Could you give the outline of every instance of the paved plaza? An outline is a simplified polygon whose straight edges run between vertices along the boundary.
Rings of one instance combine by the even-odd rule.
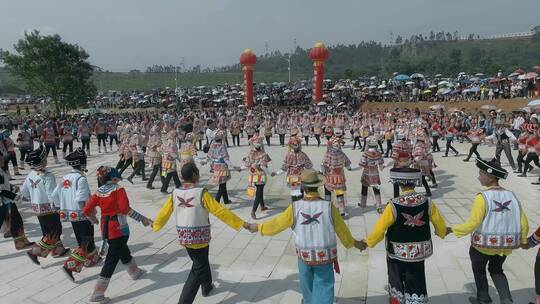
[[[244,230],[237,232],[211,216],[213,225],[210,256],[213,278],[219,286],[210,297],[202,298],[199,293],[195,303],[301,303],[292,230],[287,230],[273,237],[262,237]],[[116,303],[177,303],[182,286],[190,270],[191,262],[186,252],[178,244],[173,217],[157,234],[130,219],[131,234],[128,244],[137,263],[148,272],[141,280],[131,281],[123,265],[119,264],[106,294]],[[61,269],[64,259],[45,258],[39,266],[32,264],[23,251],[16,251],[11,241],[2,239],[0,243],[0,303],[86,303],[96,281],[101,265],[82,272],[74,283],[67,279]],[[468,303],[467,298],[475,293],[474,282],[468,255],[469,237],[458,239],[450,234],[444,241],[434,236],[434,254],[426,263],[427,283],[431,303]],[[355,248],[346,250],[340,245],[338,250],[341,273],[335,276],[336,303],[388,303],[385,287],[387,280],[384,241],[376,247],[361,253]],[[449,225],[463,222],[468,216],[473,197],[482,189],[477,179],[478,171],[473,162],[462,162],[469,144],[456,144],[461,156],[442,158],[443,153],[433,154],[438,167],[435,172],[440,188],[433,190],[433,198]],[[508,257],[505,268],[515,303],[527,303],[534,296],[534,275],[533,271],[536,249],[518,250]],[[349,216],[346,221],[355,238],[361,239],[373,228],[378,216],[373,206],[363,210],[355,205],[359,202],[361,170],[347,171]],[[531,232],[540,224],[540,215],[535,206],[540,200],[539,188],[530,184],[540,173],[535,168],[529,178],[521,178],[512,173],[502,185],[516,192],[528,217]],[[125,180],[121,183],[127,190],[132,208],[153,219],[167,198],[158,190],[148,190],[138,176],[133,185]],[[271,209],[256,222],[265,221],[283,210],[290,203],[289,192],[283,176],[269,177],[265,190],[265,202]],[[227,206],[244,219],[250,219],[251,202],[246,195],[247,172],[232,172],[232,179],[228,184],[229,194],[234,204]],[[100,165],[116,165],[117,153],[98,154],[94,139],[89,163],[90,189],[96,190],[95,169]],[[29,203],[21,203],[20,209],[29,239],[37,241],[41,234],[37,218],[30,215]],[[265,148],[272,158],[270,168],[273,172],[279,169],[287,148],[271,145]],[[229,148],[232,162],[239,166],[249,150],[243,137],[241,148]],[[325,149],[310,145],[303,148],[313,161],[315,168],[319,168]],[[388,182],[388,168],[381,173],[383,201],[392,197],[392,188]],[[55,164],[50,156],[48,164],[58,181],[69,169],[66,165]],[[71,226],[64,223],[63,239],[66,246],[74,248],[76,244]],[[353,168],[357,168],[361,152],[352,149],[352,142],[348,142],[344,149],[353,163]],[[483,145],[479,150],[484,158],[493,157],[494,147]],[[202,182],[206,183],[209,177],[208,165],[201,168]],[[16,184],[22,184],[25,175],[16,177]],[[491,288],[491,295],[498,304],[495,288]],[[370,190],[368,204],[373,205],[373,195]],[[275,144],[278,140],[275,135],[272,140]],[[215,194],[216,188],[209,188]]]

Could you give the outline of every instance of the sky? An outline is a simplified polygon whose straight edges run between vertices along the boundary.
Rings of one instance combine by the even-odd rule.
[[[14,43],[23,36],[25,30],[39,29],[43,34],[59,34],[66,42],[78,44],[89,53],[91,63],[107,70],[114,71],[144,70],[151,65],[179,65],[183,56],[186,68],[199,64],[204,67],[222,66],[236,63],[243,49],[250,48],[257,54],[265,54],[267,45],[269,51],[279,50],[284,53],[294,48],[294,39],[299,47],[308,48],[320,41],[328,45],[358,43],[363,40],[373,40],[385,43],[390,41],[391,33],[408,37],[412,34],[427,34],[431,31],[458,32],[463,35],[474,33],[484,36],[527,31],[540,24],[540,0],[308,0],[156,0],[152,1],[146,0],[0,0],[0,48],[11,51]]]

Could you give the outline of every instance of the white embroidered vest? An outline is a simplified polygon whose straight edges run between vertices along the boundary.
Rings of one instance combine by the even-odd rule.
[[[182,188],[176,189],[172,192],[174,209],[176,220],[176,224],[179,240],[181,245],[205,244],[210,242],[211,236],[211,232],[208,211],[202,206],[202,194],[205,188],[197,188],[196,187],[186,189]]]
[[[521,211],[520,204],[513,192],[503,189],[491,189],[481,193],[484,198],[486,206],[486,213],[482,225],[472,234],[471,241],[472,246],[477,248],[500,249],[515,249],[520,246],[521,230]]]
[[[86,203],[90,196],[90,191],[87,179],[77,171],[73,171],[64,176],[62,182],[57,187],[53,193],[53,197],[55,198],[55,203],[60,204],[60,217],[62,221],[79,221],[86,220],[82,212],[80,203]]]
[[[331,208],[331,202],[322,200],[310,201],[304,200],[293,202],[294,218],[293,232],[294,232],[297,256],[308,265],[317,265],[333,263],[337,258],[337,245],[335,232],[332,219]]]

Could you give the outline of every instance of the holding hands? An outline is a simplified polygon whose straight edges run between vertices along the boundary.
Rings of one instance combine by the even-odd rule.
[[[357,239],[354,244],[354,247],[360,250],[361,252],[367,249],[368,246],[364,240],[358,241]]]
[[[245,229],[251,232],[252,233],[254,233],[258,232],[258,224],[252,223],[244,222],[243,227]]]

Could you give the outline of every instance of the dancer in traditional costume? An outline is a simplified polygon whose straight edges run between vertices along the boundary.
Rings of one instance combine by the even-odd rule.
[[[312,126],[310,118],[308,114],[304,114],[304,115],[300,125],[302,136],[303,136],[305,141],[305,145],[308,146],[309,144],[309,139],[312,133]]]
[[[477,150],[482,141],[485,136],[483,129],[479,128],[475,128],[471,130],[470,129],[468,136],[469,139],[471,143],[471,148],[470,148],[468,156],[462,161],[468,162],[474,153],[475,154],[477,158],[482,158]]]
[[[495,157],[500,164],[500,159],[503,150],[513,170],[516,169],[513,158],[511,152],[511,147],[510,143],[517,140],[513,133],[506,127],[506,122],[502,117],[498,117],[495,121],[495,126],[496,128],[491,135],[486,137],[486,140],[496,140],[496,146]]]
[[[278,119],[276,125],[276,133],[278,133],[280,144],[283,148],[285,145],[285,134],[287,133],[288,125],[286,114],[282,112],[278,115]]]
[[[382,213],[383,210],[380,189],[381,180],[378,172],[384,168],[384,160],[381,153],[377,149],[378,143],[376,139],[372,138],[367,142],[368,148],[363,154],[359,166],[364,168],[361,178],[361,200],[357,205],[363,208],[367,207],[367,202],[368,188],[372,187],[375,199],[375,205],[377,212]]]
[[[34,245],[27,254],[34,264],[40,265],[39,257],[44,258],[50,255],[54,257],[58,257],[63,256],[69,252],[69,248],[65,248],[60,238],[62,234],[62,226],[59,213],[57,211],[52,200],[52,194],[56,186],[56,181],[54,175],[46,169],[47,163],[46,149],[41,145],[39,148],[31,152],[27,160],[32,170],[26,178],[21,188],[21,196],[25,199],[30,201],[32,208],[32,212],[37,216],[43,235],[41,241]]]
[[[517,163],[517,170],[513,172],[515,173],[522,173],[523,166],[525,158],[528,152],[527,142],[529,135],[530,134],[526,124],[521,125],[522,129],[517,139],[518,150]]]
[[[152,186],[156,176],[159,176],[163,183],[163,178],[161,173],[162,169],[162,155],[161,151],[162,147],[161,130],[158,125],[151,126],[151,128],[147,145],[147,151],[146,151],[148,158],[152,171],[147,183],[147,189],[156,189]]]
[[[301,178],[301,172],[306,169],[311,169],[313,166],[311,161],[307,154],[301,151],[301,140],[297,137],[291,137],[289,140],[289,150],[283,162],[281,169],[272,173],[272,176],[280,175],[286,172],[286,180],[291,192],[291,199],[293,202],[298,200],[302,197]]]
[[[145,164],[144,139],[145,141],[144,135],[140,134],[143,129],[140,130],[136,127],[132,136],[130,139],[130,147],[132,158],[132,162],[133,170],[131,174],[126,180],[132,184],[133,184],[133,177],[141,173],[142,181],[147,181],[145,173]]]
[[[414,146],[412,154],[413,158],[413,167],[421,170],[422,176],[422,184],[426,191],[426,196],[430,197],[432,195],[430,187],[426,179],[426,177],[430,178],[432,183],[433,189],[438,187],[433,171],[433,167],[436,167],[432,154],[430,152],[431,145],[425,136],[421,135],[417,137],[416,142]]]
[[[214,139],[210,147],[207,157],[210,163],[212,174],[212,184],[219,187],[215,197],[218,202],[223,198],[224,205],[232,203],[229,199],[227,189],[227,181],[231,179],[230,170],[234,166],[230,160],[227,148],[222,142],[225,135],[223,131],[219,130],[215,134]],[[248,133],[248,137],[251,138],[251,137]]]
[[[264,120],[264,121],[262,125],[264,129],[264,136],[266,140],[266,143],[269,147],[271,143],[270,140],[272,136],[272,130],[274,126],[274,123],[271,116],[267,115]]]
[[[437,207],[428,197],[414,191],[415,186],[419,184],[422,175],[419,169],[409,168],[392,168],[390,172],[390,178],[394,184],[399,184],[402,190],[402,195],[389,201],[371,233],[361,242],[361,247],[367,246],[372,248],[386,237],[387,268],[388,272],[388,289],[391,304],[423,304],[428,303],[428,298],[425,273],[425,260],[433,254],[430,221],[435,229],[435,234],[442,238],[446,237],[446,224]]]
[[[527,244],[528,222],[527,218],[516,195],[511,191],[501,187],[498,180],[507,178],[508,172],[500,166],[499,162],[495,159],[488,161],[477,159],[476,165],[479,169],[479,180],[482,186],[487,187],[487,189],[477,194],[473,202],[470,218],[465,222],[448,228],[449,232],[453,232],[458,238],[471,234],[471,245],[469,252],[477,293],[476,297],[470,297],[469,301],[474,304],[483,304],[492,303],[489,291],[486,269],[487,264],[493,282],[499,295],[500,303],[505,304],[513,303],[507,279],[503,270],[503,265],[507,257],[515,249],[519,248],[521,244]]]
[[[247,157],[243,158],[245,168],[249,169],[249,189],[254,190],[254,199],[251,214],[252,219],[256,219],[256,212],[259,205],[261,206],[261,210],[266,212],[267,208],[264,203],[264,187],[266,183],[268,164],[271,160],[271,159],[264,149],[262,139],[259,135],[256,135],[250,139],[252,147]]]
[[[91,267],[97,264],[100,258],[94,242],[94,229],[92,223],[83,214],[83,209],[90,196],[90,188],[85,174],[87,161],[86,154],[82,148],[79,148],[66,156],[65,159],[69,165],[74,169],[62,178],[62,182],[56,186],[51,196],[57,208],[59,208],[60,220],[72,223],[71,224],[77,241],[78,247],[72,250],[69,257],[65,262],[63,266],[63,270],[70,280],[74,281],[73,272],[80,273],[83,267]]]
[[[212,276],[209,261],[209,245],[211,238],[211,227],[209,217],[210,213],[232,228],[238,231],[241,227],[248,229],[250,226],[214,199],[205,188],[199,185],[199,171],[193,161],[181,167],[181,174],[184,182],[181,187],[174,190],[165,203],[156,218],[152,226],[154,231],[158,231],[164,227],[170,217],[174,213],[176,228],[181,246],[185,247],[189,256],[193,263],[191,270],[182,290],[178,303],[189,304],[193,303],[200,286],[204,298],[215,288],[212,282]]]
[[[355,240],[339,213],[338,209],[330,202],[321,198],[317,190],[323,183],[323,179],[314,169],[302,170],[301,177],[301,182],[305,191],[303,198],[294,202],[284,211],[272,219],[259,225],[251,224],[255,228],[249,230],[260,231],[261,236],[273,236],[288,228],[293,229],[299,271],[300,285],[304,304],[332,304],[334,299],[334,271],[340,273],[337,250],[337,236],[346,248],[354,247],[359,248],[359,242]]]
[[[393,147],[391,158],[392,159],[389,165],[393,164],[393,168],[407,168],[411,166],[412,162],[412,147],[409,141],[403,131],[397,133],[397,141]],[[399,196],[399,184],[394,183],[393,188],[393,194],[395,198]]]
[[[99,207],[101,211],[101,217],[100,221],[103,240],[104,244],[102,247],[101,254],[106,256],[105,260],[93,292],[90,298],[90,302],[105,302],[110,300],[104,296],[107,289],[111,278],[119,261],[126,265],[129,276],[134,280],[138,279],[145,271],[139,268],[131,255],[129,248],[127,244],[129,237],[129,226],[127,220],[127,216],[141,223],[145,226],[151,225],[152,221],[142,215],[131,208],[127,194],[124,188],[117,183],[122,179],[119,173],[115,168],[106,168],[106,184],[102,186],[90,197],[83,210],[84,217],[90,218],[96,214],[96,208]]]
[[[9,182],[10,176],[2,168],[4,164],[4,158],[0,155],[0,227],[4,225],[7,229],[9,235],[13,238],[15,247],[18,250],[26,249],[31,247],[36,244],[33,242],[29,242],[25,235],[22,217],[19,212],[16,203],[18,196],[18,188]]]
[[[178,174],[176,161],[179,160],[178,149],[173,137],[172,139],[168,134],[167,142],[164,146],[162,150],[162,171],[161,175],[163,179],[161,190],[162,193],[167,193],[170,182],[173,178],[176,188],[180,187],[181,183]]]
[[[346,168],[351,171],[351,161],[342,150],[341,148],[344,144],[342,137],[344,132],[340,129],[336,128],[333,132],[333,136],[327,143],[327,150],[324,156],[321,166],[321,170],[326,178],[325,183],[325,200],[331,201],[332,192],[334,191],[336,196],[335,204],[339,211],[342,217],[347,217],[345,196],[346,188],[346,180],[344,170]]]

